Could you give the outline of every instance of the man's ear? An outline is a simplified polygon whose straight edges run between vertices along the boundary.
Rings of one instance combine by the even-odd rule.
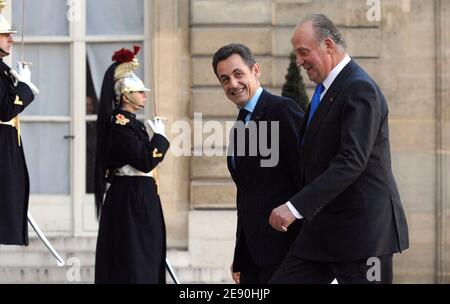
[[[126,103],[130,103],[130,101],[126,95],[124,94],[122,94],[122,101]]]
[[[258,79],[261,75],[261,68],[259,64],[257,63],[255,63],[253,67],[253,71],[254,71]]]
[[[329,37],[324,40],[325,47],[327,51],[327,52],[331,53],[332,52],[336,49],[336,45],[334,41],[330,38]]]

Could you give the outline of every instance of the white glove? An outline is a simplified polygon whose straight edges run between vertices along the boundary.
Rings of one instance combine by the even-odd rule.
[[[29,68],[28,64],[25,64],[21,62],[17,62],[17,80],[24,83],[28,85],[35,95],[39,94],[39,90],[38,89],[31,81],[31,71]]]
[[[165,125],[162,119],[158,118],[154,118],[150,120],[147,120],[147,123],[154,133],[159,134],[165,137]]]
[[[20,62],[17,62],[17,65],[16,65],[19,77],[20,79],[18,80],[25,83],[30,82],[31,82],[31,71],[29,68],[29,66]]]

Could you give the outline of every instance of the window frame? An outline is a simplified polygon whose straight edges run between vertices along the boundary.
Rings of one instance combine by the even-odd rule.
[[[44,210],[34,217],[39,218],[39,214],[51,214],[43,216],[47,220],[51,218],[55,224],[48,226],[49,234],[79,236],[93,236],[97,235],[98,223],[95,216],[94,194],[86,194],[86,122],[96,120],[96,115],[86,115],[86,76],[87,44],[96,43],[132,42],[137,41],[142,42],[144,54],[144,83],[153,84],[152,73],[152,64],[151,17],[152,5],[151,1],[143,0],[144,10],[144,35],[86,35],[86,0],[78,0],[80,12],[78,20],[69,21],[69,36],[40,36],[24,37],[25,49],[27,45],[36,44],[64,44],[70,46],[70,114],[66,116],[21,116],[21,121],[28,123],[70,123],[70,139],[69,150],[70,168],[68,173],[69,177],[69,195],[40,195],[34,194],[30,195],[30,209]],[[12,0],[8,2],[3,14],[7,19],[12,21]],[[150,116],[152,109],[146,108],[145,113],[146,118]],[[9,55],[5,61],[10,65],[13,56]],[[67,223],[63,223],[59,218],[71,218]],[[21,38],[16,37],[15,44],[20,43]],[[150,93],[154,95],[154,90]],[[57,210],[56,215],[53,210]]]

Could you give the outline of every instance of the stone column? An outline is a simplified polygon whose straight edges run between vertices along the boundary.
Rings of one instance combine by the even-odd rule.
[[[189,0],[153,0],[151,9],[153,13],[152,28],[152,37],[154,92],[154,97],[158,105],[158,116],[167,117],[166,132],[170,140],[175,136],[170,131],[174,122],[181,120],[189,121],[190,66],[189,47]],[[189,201],[189,157],[174,157],[170,151],[164,161],[159,167],[160,187],[160,194],[166,221],[168,247],[187,248],[187,225]]]
[[[450,168],[450,163],[449,159],[450,151],[450,29],[450,0],[437,0],[435,8],[436,16],[436,95],[436,131],[437,161],[436,165],[437,179],[437,206],[436,210],[437,226],[436,275],[436,281],[439,283],[450,283],[450,277],[448,271],[450,268],[449,248],[450,244],[450,233],[447,232],[450,228],[450,205],[448,201],[450,197],[450,191],[448,175]]]

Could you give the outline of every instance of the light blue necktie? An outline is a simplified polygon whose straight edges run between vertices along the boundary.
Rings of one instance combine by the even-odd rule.
[[[319,105],[321,95],[325,88],[323,84],[321,83],[317,85],[311,102],[311,108],[308,119],[308,123],[307,126],[309,126],[310,122],[316,111]]]

